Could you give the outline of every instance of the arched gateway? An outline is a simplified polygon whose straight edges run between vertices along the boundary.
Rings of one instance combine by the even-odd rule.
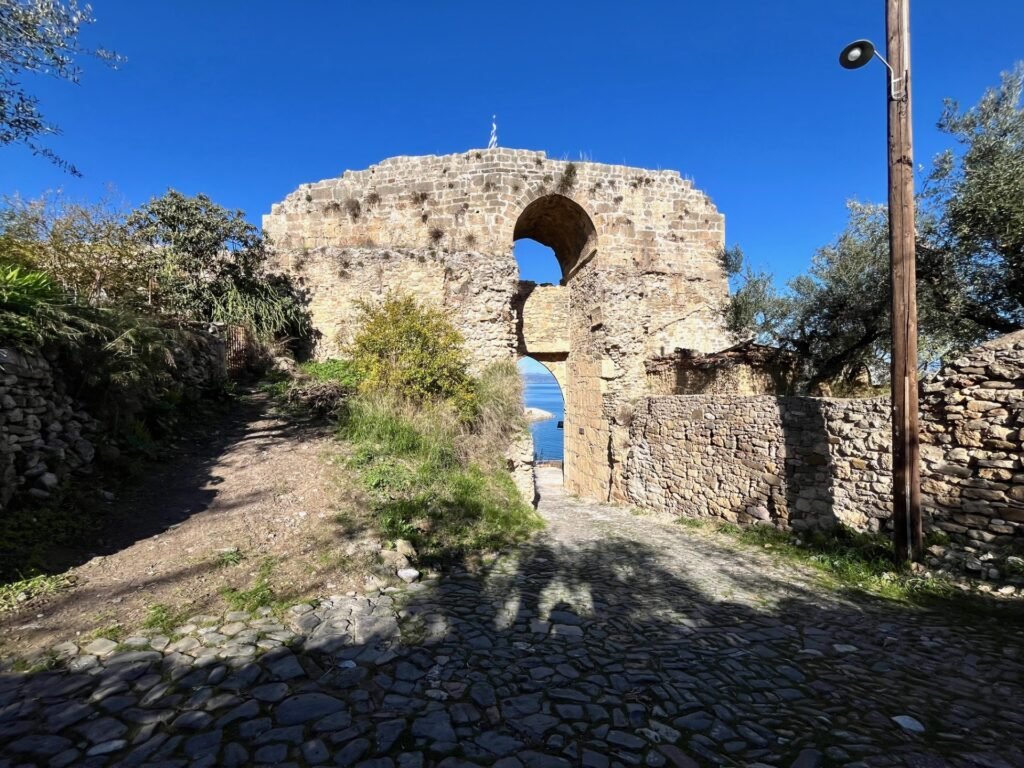
[[[621,446],[631,401],[648,393],[644,361],[680,348],[711,352],[730,343],[717,309],[728,293],[718,255],[724,241],[724,221],[709,199],[676,172],[547,159],[543,152],[498,148],[445,156],[395,157],[362,171],[346,171],[342,177],[301,186],[263,218],[264,229],[271,238],[279,267],[292,273],[308,293],[315,324],[323,334],[321,354],[331,356],[353,331],[354,300],[375,298],[397,289],[443,306],[464,335],[476,364],[530,355],[553,371],[565,394],[565,481],[569,491],[589,498],[620,498]],[[541,286],[519,281],[512,241],[530,237],[554,250],[563,271],[561,286]]]

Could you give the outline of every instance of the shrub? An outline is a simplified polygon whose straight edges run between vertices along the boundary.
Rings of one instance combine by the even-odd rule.
[[[94,320],[95,312],[78,306],[71,302],[47,274],[17,266],[0,264],[0,339],[8,339],[41,345],[59,339],[76,339],[84,335],[101,333],[104,329]]]
[[[412,297],[389,294],[380,304],[362,303],[358,304],[361,327],[350,347],[351,359],[363,378],[362,389],[386,391],[411,400],[444,399],[453,401],[463,414],[472,414],[474,406],[473,382],[468,373],[468,361],[464,351],[462,337],[441,311],[421,305]]]
[[[520,374],[512,361],[488,366],[477,380],[470,376],[460,334],[440,311],[420,305],[413,298],[391,295],[378,305],[360,304],[361,325],[351,348],[352,362],[330,361],[302,366],[310,376],[349,381],[354,369],[361,379],[359,393],[346,401],[340,412],[339,435],[353,447],[347,462],[367,495],[374,520],[383,537],[410,539],[424,562],[444,563],[502,547],[522,539],[543,525],[540,517],[521,498],[507,470],[505,451],[515,434],[525,428]]]

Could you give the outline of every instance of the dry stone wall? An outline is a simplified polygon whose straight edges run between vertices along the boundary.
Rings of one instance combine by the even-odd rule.
[[[38,498],[46,498],[73,472],[89,466],[95,457],[95,448],[92,439],[96,431],[97,423],[63,392],[48,361],[38,352],[0,346],[0,513],[7,507],[16,494],[25,493]]]
[[[96,454],[96,442],[104,433],[104,423],[66,393],[62,371],[38,350],[0,347],[0,514],[24,496],[47,499],[72,475],[90,471]],[[223,341],[202,331],[184,331],[180,342],[168,350],[167,373],[178,389],[182,399],[187,402],[222,384],[226,375]],[[123,401],[119,406],[128,409],[140,406]]]
[[[264,229],[273,241],[278,267],[289,272],[308,293],[315,325],[324,335],[319,355],[337,355],[354,329],[354,304],[400,290],[444,308],[464,335],[477,366],[524,354],[530,343],[521,336],[530,329],[517,314],[518,274],[512,247],[515,239],[530,238],[552,247],[562,268],[564,288],[539,293],[533,325],[542,333],[544,324],[562,331],[567,349],[546,360],[560,377],[566,399],[566,482],[570,491],[592,498],[608,498],[617,469],[613,433],[621,403],[646,393],[645,359],[682,347],[710,351],[729,345],[718,308],[727,295],[727,284],[718,256],[724,241],[724,220],[707,197],[676,172],[547,159],[543,152],[497,148],[444,156],[391,158],[369,168],[300,187],[263,218]]]
[[[694,395],[654,397],[643,400],[633,415],[624,481],[629,503],[678,516],[716,517],[735,523],[770,522],[782,528],[798,530],[831,527],[838,523],[860,530],[879,530],[892,512],[888,497],[892,480],[888,427],[888,403],[880,400],[833,400],[805,397]]]
[[[958,359],[921,384],[922,502],[934,525],[948,535],[952,546],[936,545],[929,551],[933,558],[959,561],[969,571],[995,577],[1002,571],[1024,574],[1024,484],[1021,448],[1024,407],[1024,332],[1018,332],[987,343]]]
[[[701,394],[643,398],[636,406],[624,445],[623,496],[628,503],[676,516],[715,517],[738,523],[769,523],[792,530],[827,528],[839,523],[857,530],[877,531],[890,527],[892,482],[889,400],[852,400],[821,398]],[[921,382],[922,499],[926,532],[947,542],[931,544],[928,554],[931,564],[960,568],[989,579],[1024,577],[1024,468],[1021,451],[1024,405],[1024,331],[984,344]]]

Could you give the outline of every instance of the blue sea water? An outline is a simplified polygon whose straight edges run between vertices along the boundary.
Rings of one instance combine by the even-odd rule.
[[[560,388],[552,375],[546,374],[525,373],[524,378],[524,398],[526,406],[540,408],[555,415],[552,419],[532,423],[531,427],[535,448],[535,455],[538,460],[563,460],[563,430],[557,427],[558,423],[564,419],[564,405]]]

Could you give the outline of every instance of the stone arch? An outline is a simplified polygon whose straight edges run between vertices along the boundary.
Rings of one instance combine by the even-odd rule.
[[[677,172],[554,159],[536,151],[493,148],[442,156],[392,157],[365,169],[346,171],[341,177],[304,184],[274,205],[263,221],[278,268],[288,271],[306,294],[315,325],[323,335],[317,356],[339,355],[355,326],[355,300],[378,297],[395,288],[443,308],[463,335],[474,369],[525,353],[564,367],[566,486],[574,493],[595,499],[615,495],[621,466],[619,406],[648,392],[647,360],[680,348],[711,352],[732,343],[716,307],[727,295],[727,283],[718,256],[724,241],[724,220],[707,197]],[[527,237],[552,248],[562,270],[562,286],[518,282],[513,242]],[[524,327],[558,331],[524,339]]]
[[[551,374],[552,377],[558,386],[560,395],[564,406],[566,398],[566,371],[565,360],[555,356],[548,356],[536,354],[519,354],[517,357],[517,362],[527,359],[532,360],[540,365]]]
[[[592,218],[581,205],[565,195],[554,193],[538,196],[526,205],[516,219],[512,236],[513,241],[525,238],[535,240],[553,249],[566,279],[580,266],[590,260],[597,253],[597,231]]]
[[[558,430],[562,448],[561,453],[561,463],[564,469],[565,453],[565,437],[564,426],[558,426],[559,423],[563,423],[565,418],[566,398],[565,379],[566,369],[564,360],[545,359],[532,355],[519,355],[516,363],[528,359],[540,365],[549,375],[556,385],[561,404],[561,417],[547,422],[551,428]],[[551,460],[550,456],[546,457],[540,454],[540,450],[535,441],[534,448],[537,458]],[[526,394],[526,383],[524,379],[524,401]]]

